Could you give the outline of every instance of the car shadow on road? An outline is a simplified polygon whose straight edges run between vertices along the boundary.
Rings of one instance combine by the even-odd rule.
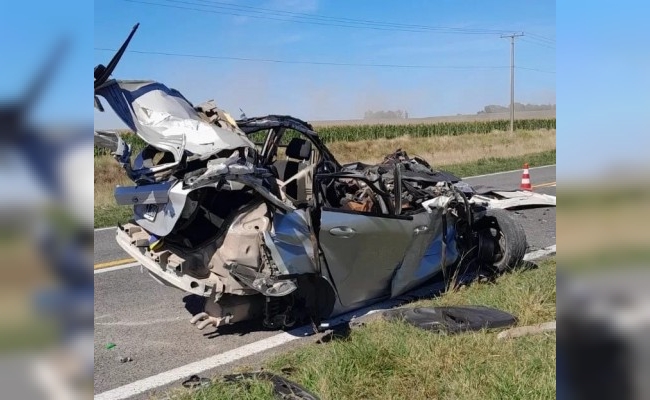
[[[224,325],[214,329],[213,331],[202,334],[209,339],[215,338],[221,336],[229,336],[231,335],[242,336],[256,332],[270,331],[263,326],[261,320],[249,320],[231,324],[233,325]],[[204,306],[206,298],[198,295],[190,294],[182,298],[186,309],[192,316],[204,311]]]
[[[206,298],[198,295],[191,294],[184,296],[182,300],[185,304],[185,308],[191,315],[195,315],[203,311]]]
[[[261,321],[255,320],[249,320],[231,324],[233,325],[224,325],[214,329],[214,331],[204,333],[203,336],[209,339],[213,339],[222,336],[244,336],[251,333],[258,332],[267,332],[272,330],[266,328],[262,325]]]

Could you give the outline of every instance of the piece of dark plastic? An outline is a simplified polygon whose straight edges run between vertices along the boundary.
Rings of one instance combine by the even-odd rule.
[[[227,375],[223,377],[225,382],[240,382],[249,379],[254,379],[270,381],[273,385],[275,394],[282,400],[319,400],[319,398],[300,385],[281,376],[263,371],[258,372],[244,373]]]
[[[182,386],[189,389],[193,389],[198,387],[210,385],[212,381],[208,378],[202,377],[197,376],[199,375],[193,375],[186,380],[182,382]]]
[[[423,307],[411,308],[400,308],[383,312],[383,317],[390,321],[394,321],[401,320],[418,327],[427,330],[452,334],[469,331],[475,331],[483,329],[487,329],[500,328],[510,326],[517,322],[517,318],[513,315],[497,309],[481,306],[450,306],[448,307],[435,307],[427,308]]]

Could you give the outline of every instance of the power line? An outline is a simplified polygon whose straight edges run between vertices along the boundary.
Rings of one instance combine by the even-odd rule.
[[[503,30],[472,28],[463,28],[438,26],[407,24],[383,21],[369,20],[330,16],[315,14],[311,14],[273,9],[259,7],[247,6],[208,0],[193,0],[218,8],[267,14],[270,12],[276,14],[282,14],[289,16],[310,19],[348,23],[373,25],[389,27],[397,27],[437,31],[442,30],[452,32],[478,34],[501,34],[508,31]],[[170,2],[180,2],[180,0],[162,0]]]
[[[526,67],[514,66],[515,69],[522,70],[532,71],[550,74],[554,74],[556,73],[555,71],[551,71],[533,68]]]
[[[151,51],[133,50],[126,50],[132,53],[168,56],[192,58],[216,59],[223,60],[246,61],[271,63],[294,64],[321,65],[332,66],[376,67],[395,68],[410,68],[433,69],[499,69],[508,68],[508,66],[447,66],[425,65],[382,64],[360,63],[350,63],[328,62],[287,60],[239,57],[206,55]],[[102,51],[116,51],[115,49],[103,48],[95,48],[95,50]]]
[[[277,21],[316,25],[363,29],[378,30],[396,32],[394,31],[421,33],[424,32],[431,32],[453,34],[478,34],[482,35],[491,34],[495,35],[506,31],[491,31],[485,30],[442,27],[415,28],[402,28],[386,24],[382,26],[360,23],[335,23],[293,19],[294,18],[277,18],[286,16],[281,15],[269,16],[268,13],[263,13],[256,11],[234,10],[238,12],[229,12],[210,10],[202,8],[198,8],[168,4],[164,4],[138,0],[121,0],[126,2],[142,4],[146,5],[196,11],[221,15],[227,15]],[[212,6],[179,0],[162,0],[179,4],[185,4],[200,7],[208,7],[226,9],[224,6]],[[251,12],[254,12],[265,15],[252,15]]]
[[[551,49],[555,49],[555,47],[554,46],[550,46],[539,42],[537,42],[522,38],[521,40],[527,42],[527,43],[531,43],[539,46]]]
[[[242,5],[211,0],[192,0],[196,2],[206,3],[214,7],[242,11],[247,11],[266,14],[269,12],[277,14],[284,14],[288,16],[295,16],[301,18],[350,23],[359,24],[365,24],[389,27],[398,27],[418,29],[436,31],[440,30],[449,31],[448,33],[488,34],[503,34],[511,31],[509,30],[488,29],[476,28],[463,28],[425,25],[397,23],[386,21],[382,21],[337,17],[318,14],[311,14],[274,9]],[[529,36],[536,37],[541,41],[555,43],[555,39],[550,39],[540,35],[528,33]],[[171,2],[180,2],[180,0],[161,0]]]
[[[362,63],[349,63],[329,62],[289,60],[241,57],[219,56],[200,54],[192,54],[167,52],[136,50],[127,50],[127,52],[139,54],[157,55],[177,57],[211,59],[256,62],[291,64],[319,65],[330,66],[363,67],[396,68],[427,69],[501,69],[510,68],[507,66],[451,66],[429,65],[384,64]],[[522,67],[517,67],[520,69],[553,74],[556,72],[538,69]],[[100,51],[115,52],[117,49],[94,47],[95,50]]]
[[[231,12],[215,11],[197,8],[172,5],[135,0],[122,0],[122,1],[141,4],[185,10],[199,11],[205,13],[209,13],[221,15],[226,15],[253,18],[267,20],[271,20],[315,25],[356,28],[389,31],[394,31],[396,30],[406,32],[423,32],[419,30],[397,29],[392,28],[370,27],[372,26],[364,27],[349,25],[324,23],[313,21],[304,21],[292,19],[278,18],[270,16],[260,16],[256,15],[235,13]]]
[[[350,28],[389,31],[396,31],[418,33],[429,32],[453,34],[491,35],[502,34],[509,31],[505,30],[470,28],[463,28],[409,24],[387,22],[310,14],[258,7],[240,5],[208,0],[195,0],[191,1],[175,0],[160,0],[172,3],[201,7],[207,7],[234,12],[215,11],[191,7],[157,3],[139,0],[121,0],[126,2],[137,3],[145,5],[211,13],[221,15],[227,15],[305,24]],[[536,38],[543,43],[552,44],[555,40],[531,33],[527,35]],[[298,21],[295,17],[303,19]],[[263,15],[252,15],[252,13]]]
[[[544,36],[543,36],[528,32],[527,34],[528,36],[544,42],[546,42],[550,44],[554,44],[556,42],[555,39],[548,38]]]

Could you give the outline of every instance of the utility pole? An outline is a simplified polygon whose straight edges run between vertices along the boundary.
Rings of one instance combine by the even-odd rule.
[[[511,76],[510,99],[510,132],[513,133],[514,131],[514,59],[515,37],[525,36],[523,32],[519,33],[515,33],[508,35],[501,35],[501,38],[511,38],[511,73],[510,78]]]

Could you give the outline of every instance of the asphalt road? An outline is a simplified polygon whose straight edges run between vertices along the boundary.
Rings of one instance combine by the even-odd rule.
[[[545,207],[514,211],[513,213],[516,219],[520,221],[526,232],[529,247],[528,251],[532,251],[547,247],[556,244],[556,216],[555,207]],[[515,171],[513,172],[463,179],[468,183],[478,190],[484,188],[488,189],[492,188],[506,190],[518,190],[521,179],[521,171]],[[556,174],[555,166],[530,169],[530,178],[535,192],[541,193],[556,196]],[[538,185],[542,187],[534,187]]]
[[[115,270],[96,270],[95,281],[95,390],[96,394],[243,346],[276,335],[278,331],[264,331],[257,322],[234,327],[223,327],[216,331],[211,328],[201,331],[189,323],[192,313],[196,312],[194,299],[179,290],[158,284],[137,266]],[[515,214],[526,230],[530,252],[555,244],[555,207],[519,210]],[[95,268],[130,261],[114,242],[114,229],[95,231]],[[474,187],[492,187],[505,190],[518,189],[521,177],[521,171],[465,179]],[[532,185],[544,185],[533,190],[555,196],[555,166],[530,169]],[[133,361],[122,363],[120,357],[131,357]],[[106,349],[109,343],[116,344],[112,349]],[[187,378],[179,375],[178,379]]]

